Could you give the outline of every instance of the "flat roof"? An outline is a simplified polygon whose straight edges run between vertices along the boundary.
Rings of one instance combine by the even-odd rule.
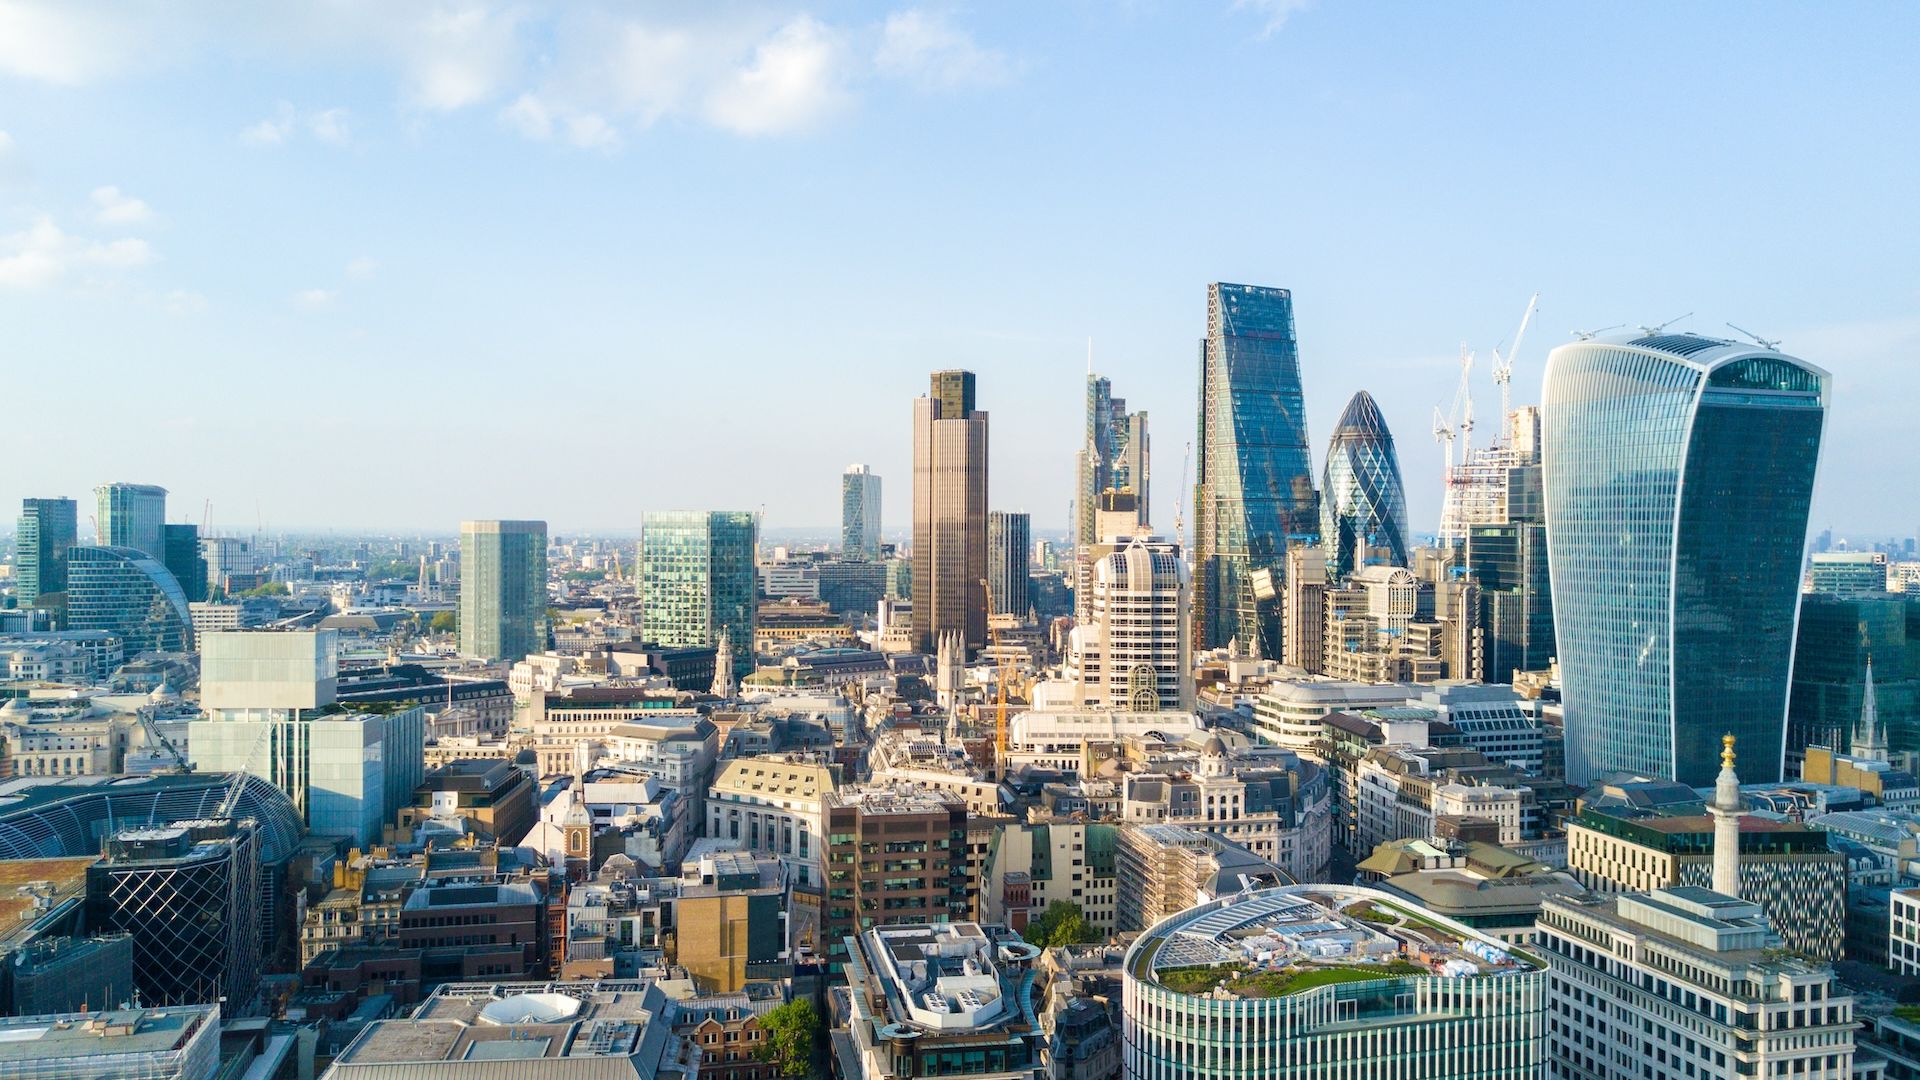
[[[217,1005],[199,1005],[148,1009],[113,1010],[100,1012],[0,1019],[0,1063],[98,1057],[107,1054],[149,1054],[169,1051],[182,1047],[204,1022],[214,1016]]]

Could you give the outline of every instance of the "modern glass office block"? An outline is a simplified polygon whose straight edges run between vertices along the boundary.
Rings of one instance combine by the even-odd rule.
[[[547,529],[544,521],[469,521],[462,524],[461,545],[460,634],[462,654],[489,660],[517,660],[547,648]]]
[[[99,546],[130,547],[160,560],[165,556],[164,536],[166,489],[154,485],[114,483],[96,487],[96,541]]]
[[[1407,517],[1403,484],[1393,438],[1374,400],[1363,390],[1352,397],[1333,434],[1323,474],[1320,529],[1330,578],[1341,579],[1367,560],[1368,551],[1382,549],[1391,565],[1410,566]]]
[[[873,560],[879,559],[882,531],[882,480],[866,464],[849,465],[843,476],[842,535],[843,558]]]
[[[1284,289],[1217,283],[1208,286],[1208,334],[1202,345],[1195,497],[1195,646],[1218,648],[1236,639],[1243,649],[1258,648],[1262,656],[1278,656],[1282,645],[1279,622],[1288,543],[1319,538],[1318,502],[1313,480],[1290,292]]]
[[[33,607],[42,594],[63,593],[66,587],[68,549],[77,543],[77,506],[73,500],[62,498],[26,498],[16,526],[16,596],[21,607]]]
[[[68,550],[68,627],[75,630],[105,630],[121,636],[127,658],[149,651],[185,652],[192,648],[191,621],[185,596],[173,575],[156,559],[142,551],[123,547],[75,546]]]
[[[1030,609],[1029,582],[1031,555],[1031,519],[1029,514],[993,510],[988,516],[988,579],[990,585],[992,612],[996,614],[1011,614],[1024,619]]]
[[[644,518],[640,557],[643,606],[642,628],[645,641],[667,647],[714,646],[725,633],[732,653],[736,678],[753,672],[753,637],[757,604],[756,548],[757,524],[754,514],[743,511],[686,511],[649,513]]]
[[[1701,787],[1713,781],[1721,735],[1735,735],[1754,782],[1779,779],[1809,505],[1829,394],[1829,376],[1818,368],[1765,349],[1692,335],[1659,335],[1561,346],[1549,358],[1543,398],[1545,503],[1556,636],[1564,691],[1569,777],[1580,783],[1627,771]]]

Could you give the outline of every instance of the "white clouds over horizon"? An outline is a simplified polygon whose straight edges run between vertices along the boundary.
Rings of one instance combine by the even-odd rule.
[[[61,229],[50,216],[40,215],[24,230],[0,237],[0,288],[36,288],[49,285],[74,273],[92,270],[107,272],[126,271],[152,262],[155,257],[146,240],[126,237],[104,242],[74,235]]]
[[[95,207],[95,222],[105,225],[127,225],[144,223],[152,219],[153,213],[149,205],[143,200],[123,193],[117,186],[108,185],[95,188],[91,194],[91,200]]]

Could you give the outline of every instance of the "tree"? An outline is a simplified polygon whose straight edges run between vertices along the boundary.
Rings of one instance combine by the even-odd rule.
[[[282,582],[268,582],[239,594],[244,597],[269,597],[290,595],[291,590],[288,585]]]
[[[436,612],[431,619],[429,625],[430,631],[434,633],[451,633],[457,630],[457,617],[454,612],[449,610]]]
[[[1044,948],[1098,942],[1103,936],[1087,924],[1080,906],[1069,901],[1054,901],[1035,919],[1030,922],[1023,935],[1029,943]]]
[[[814,1050],[822,1031],[821,1019],[810,999],[801,998],[787,1004],[777,1007],[760,1017],[759,1024],[767,1037],[756,1050],[757,1059],[778,1064],[780,1076],[800,1080],[814,1074]]]

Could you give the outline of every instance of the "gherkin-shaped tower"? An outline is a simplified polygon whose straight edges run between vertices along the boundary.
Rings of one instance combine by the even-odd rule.
[[[1324,469],[1321,502],[1321,538],[1331,579],[1337,580],[1349,574],[1366,559],[1367,548],[1386,549],[1393,565],[1409,566],[1407,515],[1402,478],[1392,437],[1373,398],[1363,390],[1352,397],[1333,433]]]

